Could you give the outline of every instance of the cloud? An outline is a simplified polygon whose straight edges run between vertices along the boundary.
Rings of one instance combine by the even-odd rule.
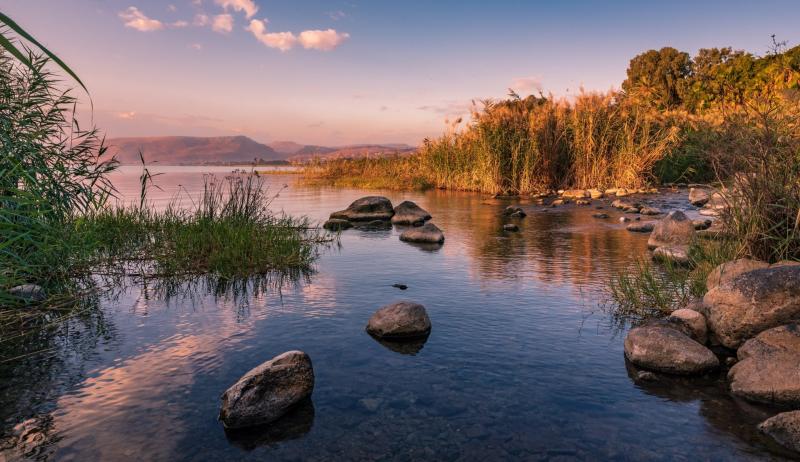
[[[543,88],[542,86],[542,82],[540,77],[522,77],[518,78],[515,78],[510,85],[510,88],[518,92],[523,93],[527,93],[542,92]]]
[[[238,12],[244,12],[248,19],[252,18],[258,10],[258,6],[254,2],[253,0],[215,0],[216,4],[222,7],[226,10],[230,8]]]
[[[188,26],[190,24],[186,21],[182,20],[178,20],[170,24],[170,27],[177,28],[184,28]]]
[[[209,25],[211,21],[208,15],[207,15],[203,13],[198,13],[200,14],[196,14],[193,20],[193,24],[194,26],[203,27]]]
[[[298,41],[305,49],[314,49],[324,51],[330,51],[336,48],[347,39],[349,38],[349,33],[340,33],[333,29],[328,29],[326,30],[310,30],[304,31],[299,34]]]
[[[171,12],[175,12],[177,11],[177,7],[173,4],[169,4],[167,7],[167,10]]]
[[[222,14],[214,16],[211,26],[212,30],[219,33],[228,33],[233,30],[233,26],[234,20],[232,15],[228,14]]]
[[[117,118],[129,120],[134,118],[136,116],[136,112],[134,111],[129,111],[125,112],[118,112],[114,114]]]
[[[189,46],[193,49],[197,51],[202,51],[203,47],[203,45],[199,43],[193,43]]]
[[[336,10],[338,11],[329,12],[328,15],[332,20],[337,21],[345,18],[347,15],[346,13],[340,10]]]
[[[268,47],[278,49],[284,52],[290,50],[297,42],[297,38],[292,32],[283,32],[267,33],[266,20],[264,21],[253,19],[250,23],[246,30],[250,31],[261,43]]]
[[[417,109],[419,110],[431,112],[442,115],[453,116],[461,115],[470,113],[473,107],[473,103],[468,103],[461,101],[442,101],[441,103],[432,105],[419,106]]]
[[[149,18],[137,8],[133,6],[131,6],[117,15],[123,20],[125,27],[131,28],[143,32],[147,32],[160,30],[164,28],[164,24],[158,20]]]

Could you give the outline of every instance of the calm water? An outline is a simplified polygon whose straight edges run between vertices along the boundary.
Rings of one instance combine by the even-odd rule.
[[[568,207],[542,212],[540,206],[521,204],[532,211],[515,234],[503,233],[501,211],[508,203],[479,195],[438,191],[411,193],[384,191],[393,202],[412,199],[431,212],[448,239],[440,249],[421,248],[398,241],[399,231],[345,231],[339,248],[324,252],[311,279],[264,292],[218,291],[206,280],[165,293],[157,284],[135,285],[101,302],[102,311],[76,321],[52,340],[46,352],[0,364],[0,415],[6,435],[21,420],[35,417],[43,441],[30,456],[58,460],[775,460],[781,457],[753,428],[770,411],[731,399],[719,377],[638,383],[623,356],[623,337],[600,308],[604,280],[646,249],[646,236],[626,232],[613,210],[609,221],[591,218],[594,207]],[[313,359],[317,382],[311,401],[273,426],[242,434],[227,434],[216,419],[220,394],[249,369],[289,349],[304,349]],[[433,323],[432,335],[416,354],[378,343],[363,331],[368,317],[380,306],[404,298],[425,304]],[[273,192],[281,191],[272,208],[321,220],[359,197],[377,192],[300,186],[295,175],[269,175]],[[163,167],[149,198],[162,206],[180,189],[196,193],[208,168]],[[138,198],[138,169],[124,169],[113,180],[125,197]],[[676,194],[660,198],[658,204],[684,207],[685,198]],[[5,448],[8,459],[18,458],[17,448]],[[395,282],[409,285],[405,292],[392,287]],[[231,168],[214,168],[221,175]]]

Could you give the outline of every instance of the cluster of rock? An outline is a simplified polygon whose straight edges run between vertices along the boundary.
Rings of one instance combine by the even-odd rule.
[[[332,213],[329,219],[322,225],[327,230],[340,231],[355,227],[363,229],[384,229],[389,228],[393,225],[410,226],[414,227],[401,233],[400,239],[408,242],[441,244],[444,240],[444,234],[436,225],[426,222],[432,218],[430,214],[412,201],[405,201],[394,207],[388,198],[380,196],[367,196],[356,200],[343,210]]]
[[[690,262],[688,250],[690,245],[695,237],[695,225],[682,211],[674,211],[669,213],[666,217],[654,223],[647,244],[649,249],[653,250],[653,259],[668,261],[682,265],[688,265]]]
[[[222,394],[219,418],[225,428],[234,431],[275,422],[299,407],[310,398],[316,382],[311,359],[305,352],[295,350],[283,353],[265,362],[248,372]],[[431,332],[431,322],[423,305],[407,301],[401,301],[380,308],[372,315],[367,324],[366,331],[386,346],[394,350],[406,353],[415,353]]]
[[[736,352],[736,358],[729,360],[733,365],[727,373],[731,393],[748,401],[775,405],[796,410],[779,414],[762,423],[758,428],[789,449],[800,450],[800,390],[800,262],[769,263],[745,259],[740,259],[717,266],[706,279],[708,291],[700,302],[688,308],[675,311],[667,319],[649,322],[630,331],[625,340],[625,355],[632,364],[649,371],[686,375],[706,373],[720,367],[720,361],[707,345],[713,345]]]

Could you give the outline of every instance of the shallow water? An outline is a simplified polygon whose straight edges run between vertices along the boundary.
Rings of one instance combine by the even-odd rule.
[[[36,418],[29,456],[57,460],[569,460],[774,460],[786,456],[755,432],[755,425],[773,411],[731,399],[720,376],[639,383],[622,353],[623,334],[602,310],[604,281],[646,250],[646,236],[627,232],[617,219],[621,215],[603,202],[609,220],[594,219],[595,206],[549,209],[523,202],[530,215],[520,222],[520,233],[503,233],[501,210],[510,203],[471,193],[368,191],[301,186],[296,175],[268,175],[273,192],[281,191],[272,208],[321,220],[363,195],[384,194],[396,203],[409,198],[428,210],[448,238],[441,248],[423,248],[398,241],[399,230],[343,232],[340,248],[324,251],[311,278],[265,292],[219,291],[207,280],[166,293],[156,285],[134,285],[101,303],[102,310],[90,319],[77,319],[51,342],[49,351],[0,364],[0,415],[4,435],[25,418]],[[245,433],[227,434],[216,419],[220,394],[249,369],[291,348],[307,351],[314,363],[316,386],[311,400],[274,425]],[[374,309],[403,298],[426,305],[434,328],[424,345],[381,345],[364,332],[364,325]],[[229,172],[230,168],[159,168],[149,199],[162,206],[179,190],[197,192],[202,186],[202,171]],[[137,199],[139,169],[126,168],[113,179],[123,197]],[[688,207],[684,196],[672,193],[655,199],[659,206]],[[20,445],[5,450],[10,459],[23,452]],[[409,285],[405,292],[392,287],[395,282]]]

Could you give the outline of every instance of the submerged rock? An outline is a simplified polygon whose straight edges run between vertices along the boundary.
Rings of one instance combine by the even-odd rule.
[[[514,224],[506,224],[502,227],[505,231],[514,232],[519,231],[519,229],[518,225]]]
[[[370,221],[363,221],[354,223],[354,227],[361,230],[384,230],[392,228],[392,224],[390,221],[380,220],[374,220]]]
[[[288,351],[258,366],[247,373],[223,393],[219,418],[226,428],[242,428],[272,422],[284,415],[296,404],[312,394],[314,386],[314,371],[309,356],[301,351]]]
[[[710,197],[710,193],[708,189],[699,187],[693,187],[689,189],[689,194],[688,198],[690,203],[695,206],[700,207],[704,205],[709,201]]]
[[[347,209],[330,214],[330,219],[341,219],[351,221],[365,221],[382,220],[387,221],[391,219],[394,214],[394,210],[391,201],[385,197],[379,196],[367,196],[359,199],[350,204]]]
[[[626,226],[626,230],[633,232],[648,233],[653,231],[655,224],[654,222],[641,222],[639,223],[633,223]]]
[[[793,451],[800,453],[800,411],[791,411],[778,414],[770,418],[759,424],[758,429],[763,433],[774,439],[777,443]]]
[[[626,337],[624,344],[625,355],[629,361],[639,367],[660,372],[683,375],[701,374],[717,368],[719,364],[717,357],[707,348],[678,330],[663,323],[652,323],[631,330]]]
[[[747,341],[737,352],[739,361],[730,370],[728,375],[732,393],[752,401],[784,405],[800,405],[800,325],[790,324],[770,329]]]
[[[743,258],[721,264],[709,273],[706,280],[706,289],[710,290],[733,279],[740,274],[757,269],[766,268],[770,266],[767,262]]]
[[[609,215],[605,213],[595,213],[591,216],[594,218],[601,219],[608,219],[609,217]]]
[[[443,232],[435,225],[431,223],[426,223],[425,225],[404,231],[400,236],[400,240],[407,242],[424,243],[442,243],[445,239]]]
[[[512,216],[516,214],[521,214],[522,217],[526,216],[524,211],[521,207],[515,206],[509,206],[504,209],[504,210],[503,214],[507,216]]]
[[[420,225],[431,218],[430,214],[415,203],[411,201],[405,201],[394,207],[394,214],[391,219],[392,223],[400,225]]]
[[[376,337],[384,339],[409,339],[427,336],[431,330],[431,323],[424,306],[410,301],[400,301],[380,308],[370,318],[366,327],[367,332]]]
[[[349,221],[341,219],[329,219],[323,224],[323,228],[328,230],[335,231],[340,231],[345,230],[350,228],[354,225]]]
[[[687,246],[691,243],[695,235],[695,231],[691,221],[683,212],[678,211],[674,211],[669,213],[666,217],[657,222],[648,240],[648,247],[654,249],[658,247]]]
[[[704,295],[703,303],[706,307],[709,328],[715,333],[721,344],[729,348],[736,348],[749,339],[767,329],[800,320],[800,266],[792,265],[757,269],[743,273],[713,288]]]
[[[35,284],[23,284],[12,288],[8,291],[11,296],[21,299],[24,303],[41,303],[47,299],[46,291],[40,286]]]

